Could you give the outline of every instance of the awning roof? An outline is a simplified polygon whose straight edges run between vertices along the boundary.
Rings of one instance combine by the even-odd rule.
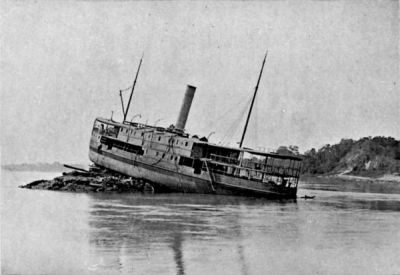
[[[199,144],[201,144],[210,147],[217,148],[234,151],[239,152],[246,152],[250,154],[274,158],[285,159],[289,159],[301,161],[303,159],[297,156],[284,155],[273,153],[269,153],[255,150],[248,148],[239,148],[224,146],[213,144],[207,143],[209,142],[203,142],[199,141],[194,143]]]

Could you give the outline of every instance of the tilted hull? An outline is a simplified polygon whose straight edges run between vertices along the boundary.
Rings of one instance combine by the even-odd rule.
[[[214,173],[210,174],[209,172],[203,171],[199,174],[195,174],[180,167],[171,168],[161,164],[151,164],[155,161],[132,154],[132,157],[128,157],[119,155],[115,152],[109,151],[104,151],[100,152],[93,147],[90,147],[89,157],[92,162],[98,165],[123,174],[151,182],[157,192],[176,192],[224,195],[232,195],[262,197],[273,198],[296,198],[296,189],[292,188],[284,188],[269,183],[253,181]]]
[[[171,169],[161,165],[151,165],[151,159],[149,159],[138,157],[130,159],[124,156],[120,156],[112,152],[102,152],[99,154],[95,149],[91,148],[90,150],[89,157],[91,161],[98,165],[117,172],[136,178],[143,179],[152,183],[156,190],[176,192],[197,193],[212,193],[212,189],[208,180],[206,177],[188,175],[181,171],[174,171]]]

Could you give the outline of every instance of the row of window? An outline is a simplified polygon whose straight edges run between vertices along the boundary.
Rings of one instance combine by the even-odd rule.
[[[107,150],[112,150],[110,149],[115,148],[129,152],[141,155],[145,154],[144,153],[144,151],[141,146],[139,146],[131,144],[117,140],[114,140],[103,136],[100,142],[105,145],[107,146]],[[154,151],[155,156],[161,156],[162,159],[166,158],[168,159],[177,161],[179,157],[175,155],[169,155],[169,156],[164,153],[158,151]],[[183,164],[191,167],[192,163],[187,163],[187,161],[184,162],[188,164]],[[190,159],[188,158],[180,157],[184,159]],[[147,154],[147,150],[146,148],[146,152]]]
[[[131,144],[117,140],[111,139],[104,136],[103,136],[99,142],[107,146],[107,150],[110,150],[114,147],[121,150],[141,155],[145,154],[144,153],[144,151],[141,146],[139,146]]]
[[[135,137],[136,135],[136,131],[135,131],[131,129],[125,128],[125,133],[131,132],[129,133],[132,134],[132,132]],[[189,144],[187,140],[184,144],[182,141],[182,146],[183,144],[187,147]],[[179,142],[178,138],[175,142],[176,145],[177,143],[177,146]],[[161,136],[158,136],[158,141],[161,141]],[[123,132],[124,130],[124,128],[122,128],[121,127],[120,132]],[[144,131],[143,133],[142,131],[140,136],[144,136]],[[151,134],[150,134],[146,137],[151,138]]]
[[[125,128],[125,133],[131,132],[129,133],[135,135],[136,135],[136,131],[135,131],[132,129]],[[124,128],[121,128],[120,130],[121,134],[124,130]],[[144,132],[142,131],[140,136],[144,136]]]
[[[188,157],[174,155],[163,152],[155,151],[155,156],[161,156],[162,159],[168,159],[172,161],[177,161],[179,160],[178,164],[184,166],[193,167],[196,174],[200,174],[203,163],[202,161]],[[102,144],[107,146],[107,150],[111,150],[112,148],[116,148],[124,151],[134,153],[139,155],[143,155],[144,151],[141,146],[138,146],[117,140],[108,138],[109,137],[102,136],[100,142]],[[101,150],[101,144],[98,149]],[[146,148],[146,150],[146,155],[148,152]]]
[[[170,155],[169,156],[164,153],[163,153],[156,151],[155,154],[155,156],[161,156],[161,158],[166,159],[173,160],[177,161],[179,157],[178,156]]]

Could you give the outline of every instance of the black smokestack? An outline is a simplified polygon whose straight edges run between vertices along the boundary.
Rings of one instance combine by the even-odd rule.
[[[176,124],[176,129],[179,131],[183,131],[188,117],[193,98],[195,93],[196,87],[189,85],[187,85],[187,86],[184,98],[181,107],[179,115]]]

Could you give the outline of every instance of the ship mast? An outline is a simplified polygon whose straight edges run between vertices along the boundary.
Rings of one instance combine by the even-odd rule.
[[[268,52],[268,49],[267,51],[264,58],[259,76],[257,83],[251,103],[248,115],[246,121],[243,133],[240,141],[239,148],[242,148],[243,143],[244,139],[247,129],[250,117],[254,103],[258,89],[260,81],[265,63]]]
[[[124,113],[124,117],[123,122],[127,121],[126,120],[126,119],[130,105],[132,97],[137,80],[141,65],[142,64],[143,54],[142,57],[141,57],[137,72],[136,73],[135,79],[133,84],[131,92],[128,103],[126,109]]]
[[[122,94],[122,90],[119,91],[120,95],[121,102],[123,114],[125,117],[125,110]]]

